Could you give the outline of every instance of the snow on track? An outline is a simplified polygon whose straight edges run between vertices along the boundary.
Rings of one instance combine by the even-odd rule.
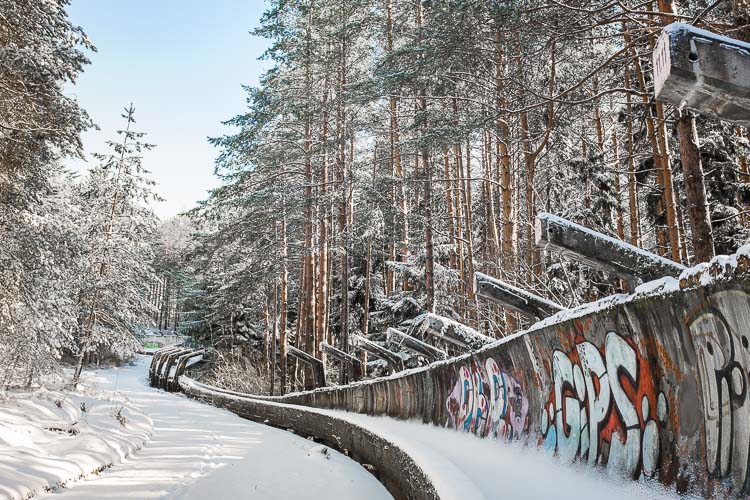
[[[119,369],[118,394],[122,392],[153,420],[154,426],[151,439],[142,449],[124,462],[109,469],[94,479],[81,481],[55,493],[40,495],[41,499],[142,499],[159,498],[182,499],[292,499],[315,498],[342,499],[387,499],[392,498],[382,485],[360,465],[337,452],[290,433],[245,420],[229,412],[189,399],[182,395],[169,393],[148,387],[146,378],[149,359],[142,356],[135,365]],[[115,375],[114,370],[103,370],[96,373],[97,380],[103,389],[113,390]]]
[[[264,404],[279,406],[327,415],[369,430],[407,453],[431,480],[441,498],[447,500],[520,499],[591,500],[671,500],[701,497],[682,496],[660,484],[657,480],[634,481],[623,477],[611,469],[596,468],[586,464],[564,464],[535,447],[516,443],[510,444],[500,440],[482,439],[470,434],[413,421],[399,420],[385,416],[373,416],[343,411],[292,405],[266,400]],[[240,394],[219,390],[191,381],[197,389],[240,401],[248,398]]]
[[[663,500],[684,498],[665,488],[658,481],[638,482],[609,475],[607,470],[595,469],[585,464],[565,465],[536,448],[489,439],[482,439],[469,434],[412,421],[404,421],[382,416],[376,417],[356,413],[328,410],[319,410],[364,427],[393,443],[410,455],[431,478],[441,498],[468,500],[495,499],[616,500]]]

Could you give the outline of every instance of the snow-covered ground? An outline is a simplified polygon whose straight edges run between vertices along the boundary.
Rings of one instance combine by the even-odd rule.
[[[120,393],[113,399],[113,390],[98,394],[90,388],[88,377],[84,384],[90,389],[74,393],[51,390],[44,388],[33,391],[11,391],[0,400],[0,498],[26,498],[36,493],[63,486],[83,477],[96,477],[102,468],[118,463],[140,448],[152,432],[152,420],[125,401]]]
[[[65,488],[52,493],[41,494],[38,498],[61,499],[136,499],[159,498],[184,499],[301,499],[314,498],[341,499],[390,499],[390,495],[375,478],[357,463],[334,451],[290,433],[244,420],[231,413],[187,398],[148,387],[147,371],[150,358],[141,357],[134,366],[94,372],[91,377],[103,391],[113,391],[116,379],[118,398],[126,397],[154,422],[151,437],[141,450],[97,476],[71,483]],[[35,467],[38,472],[59,467],[57,460],[50,460]],[[6,477],[6,469],[1,469],[0,482]],[[5,465],[5,457],[1,455],[0,464]]]
[[[88,381],[97,383],[103,397],[111,397],[117,384],[115,403],[79,396],[66,398],[58,408],[59,393],[36,394],[34,399],[18,394],[0,405],[0,485],[15,487],[0,490],[0,496],[21,497],[29,493],[21,485],[39,490],[46,484],[83,475],[110,461],[116,464],[100,473],[87,476],[49,493],[40,492],[37,498],[114,499],[170,498],[195,500],[204,499],[391,499],[384,487],[359,465],[340,454],[293,434],[244,420],[231,413],[184,397],[149,388],[145,379],[149,358],[141,357],[134,366],[90,373]],[[313,410],[345,419],[381,435],[411,455],[435,483],[442,499],[546,498],[584,500],[615,499],[670,499],[678,496],[652,481],[648,484],[610,478],[606,473],[583,466],[563,465],[533,448],[510,445],[416,422],[409,422],[330,410]],[[43,429],[52,422],[64,422],[80,431],[77,435]],[[122,412],[127,417],[127,430],[112,416],[126,399],[129,403]],[[124,457],[141,440],[145,439],[151,436],[141,449]],[[80,401],[86,402],[87,412],[80,412]]]

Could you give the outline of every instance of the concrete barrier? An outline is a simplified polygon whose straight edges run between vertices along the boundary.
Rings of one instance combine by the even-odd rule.
[[[750,386],[750,247],[745,247],[735,257],[720,257],[707,264],[684,272],[679,280],[668,278],[640,286],[635,294],[615,296],[549,317],[528,330],[501,340],[472,353],[421,368],[349,385],[263,399],[287,403],[415,419],[491,438],[523,441],[539,446],[566,462],[581,461],[599,465],[634,479],[658,480],[679,490],[711,495],[747,495],[750,491]]]
[[[172,392],[178,391],[180,388],[178,382],[179,378],[184,372],[188,365],[188,362],[204,355],[205,351],[175,346],[168,346],[155,352],[152,358],[149,370],[149,375],[150,385],[156,387]]]
[[[368,430],[352,422],[319,412],[314,409],[295,407],[289,405],[261,400],[201,384],[183,375],[179,380],[180,386],[187,395],[227,409],[244,418],[276,427],[293,431],[304,437],[313,437],[317,441],[345,453],[358,462],[368,465],[370,469],[396,499],[431,500],[439,499],[436,489],[429,477],[417,464],[414,459],[395,444]]]
[[[157,345],[161,347],[176,345],[180,345],[188,341],[190,337],[185,335],[169,334],[160,335],[156,334],[149,335],[144,335],[138,338],[144,346],[148,344],[151,345]]]

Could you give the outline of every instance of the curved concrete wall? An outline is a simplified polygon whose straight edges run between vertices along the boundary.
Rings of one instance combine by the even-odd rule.
[[[532,330],[511,336],[472,354],[381,379],[267,399],[289,403],[413,419],[497,439],[529,441],[566,461],[580,461],[602,465],[636,479],[645,478],[676,486],[678,490],[720,495],[745,495],[750,492],[750,388],[748,384],[750,361],[750,250],[733,259],[724,258],[685,274],[679,282],[668,279],[649,284],[633,296],[617,296],[556,316],[536,325]]]
[[[179,381],[182,388],[187,395],[227,409],[244,418],[284,429],[292,430],[305,437],[313,437],[331,447],[346,452],[354,459],[361,463],[373,466],[379,479],[396,499],[423,500],[436,500],[440,498],[431,479],[408,453],[403,451],[394,443],[352,422],[311,409],[303,408],[256,399],[202,384],[183,376]]]

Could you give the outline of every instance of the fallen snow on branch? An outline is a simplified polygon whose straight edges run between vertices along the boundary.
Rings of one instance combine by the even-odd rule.
[[[106,468],[121,461],[140,448],[152,432],[152,421],[117,393],[113,398],[113,391],[95,394],[89,383],[89,389],[81,392],[73,392],[43,388],[31,391],[9,391],[0,400],[0,498],[18,499],[28,498],[42,492],[68,486],[76,480],[96,475]]]

